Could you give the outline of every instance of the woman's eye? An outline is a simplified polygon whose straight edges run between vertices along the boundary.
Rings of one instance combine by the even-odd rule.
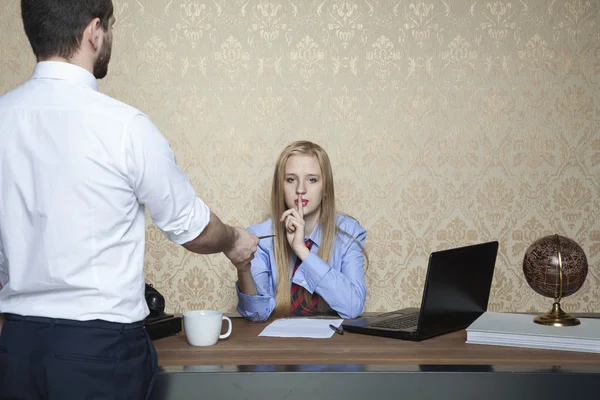
[[[310,178],[309,181],[311,183],[316,183],[317,181],[317,179],[315,178]]]
[[[288,178],[285,180],[289,183],[293,183],[294,182],[294,178]]]

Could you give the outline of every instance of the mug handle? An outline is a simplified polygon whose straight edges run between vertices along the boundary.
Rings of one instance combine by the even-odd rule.
[[[228,321],[228,329],[226,333],[221,335],[219,335],[219,339],[224,339],[229,337],[232,331],[232,323],[230,319],[226,316],[222,316],[222,319]]]

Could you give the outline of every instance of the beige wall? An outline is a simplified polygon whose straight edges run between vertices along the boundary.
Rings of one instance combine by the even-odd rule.
[[[327,0],[159,0],[117,1],[113,58],[107,79],[100,83],[102,91],[147,112],[171,143],[180,164],[201,196],[226,222],[247,226],[267,217],[271,173],[277,153],[289,142],[303,138],[322,143],[332,158],[340,209],[358,218],[368,231],[367,246],[369,256],[367,312],[419,304],[428,254],[433,250],[497,239],[501,242],[490,308],[503,311],[548,310],[552,301],[534,293],[525,282],[521,268],[525,249],[535,239],[555,232],[577,240],[586,251],[591,270],[581,291],[562,302],[567,310],[600,311],[600,25],[599,1],[516,0],[509,2],[434,0],[427,1]],[[167,242],[152,224],[147,226],[146,278],[166,295],[170,312],[205,306],[231,312],[235,308],[234,269],[223,256],[197,256]],[[34,62],[20,23],[18,0],[4,0],[0,18],[0,94],[29,78]]]

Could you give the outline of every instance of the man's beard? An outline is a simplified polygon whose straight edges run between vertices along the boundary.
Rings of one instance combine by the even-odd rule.
[[[96,79],[103,79],[107,75],[108,67],[109,62],[111,57],[112,38],[107,35],[105,40],[103,43],[97,58],[94,64],[93,68],[93,72]]]

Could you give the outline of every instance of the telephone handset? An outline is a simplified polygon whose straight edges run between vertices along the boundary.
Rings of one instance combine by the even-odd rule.
[[[163,295],[154,288],[152,284],[145,284],[145,299],[150,312],[144,321],[144,326],[150,337],[153,340],[159,339],[165,337],[172,336],[182,331],[182,317],[165,313],[165,299]]]

